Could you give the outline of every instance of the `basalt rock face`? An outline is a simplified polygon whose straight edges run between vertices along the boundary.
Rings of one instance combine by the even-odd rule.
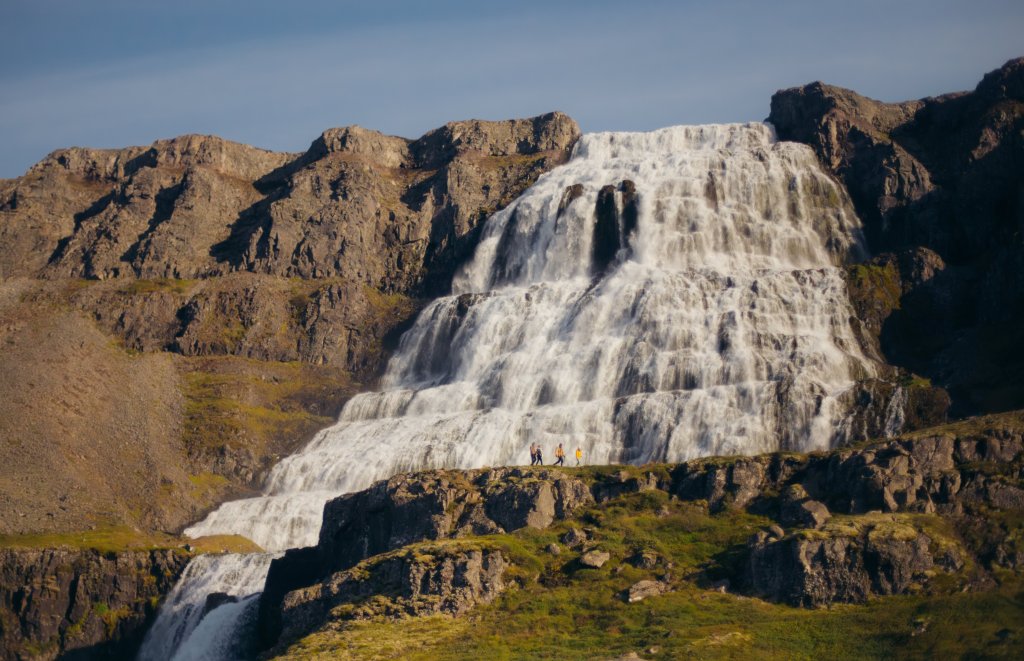
[[[949,529],[957,528],[968,546],[989,545],[975,555],[991,569],[1016,569],[1023,555],[1007,532],[990,536],[983,524],[994,511],[1020,512],[1024,505],[1024,438],[1018,425],[998,425],[976,431],[927,434],[809,456],[770,455],[726,460],[698,460],[681,465],[672,472],[671,492],[684,499],[706,499],[711,511],[737,507],[769,514],[781,523],[754,535],[749,543],[745,573],[735,581],[748,593],[796,605],[820,606],[835,602],[862,602],[874,595],[902,594],[925,585],[937,573],[956,573],[964,567],[968,550]]]
[[[427,549],[422,552],[406,550],[366,563],[354,569],[335,573],[325,580],[313,586],[289,592],[281,603],[281,614],[284,625],[280,636],[281,648],[330,620],[356,620],[374,617],[412,617],[439,614],[461,616],[477,605],[490,603],[505,589],[503,574],[507,564],[499,550],[452,551]]]
[[[312,548],[291,550],[272,563],[260,604],[260,629],[264,645],[273,646],[287,625],[287,611],[297,603],[315,602],[314,610],[334,601],[338,594],[349,592],[353,579],[345,572],[366,559],[426,540],[439,540],[513,531],[524,527],[547,528],[554,520],[568,518],[595,500],[587,483],[555,470],[502,468],[471,471],[438,471],[400,475],[373,485],[370,489],[334,499],[326,504],[319,544]],[[475,556],[455,560],[456,565],[469,562],[476,572],[488,567],[486,582],[496,583],[500,554],[489,559]],[[393,570],[403,577],[411,570],[407,560],[399,559]],[[305,591],[294,597],[296,590]]]
[[[985,76],[974,91],[893,104],[871,100],[848,90],[817,83],[776,93],[772,99],[770,118],[781,139],[803,142],[814,148],[824,166],[844,182],[863,222],[870,247],[877,257],[865,266],[881,272],[851,271],[852,293],[868,334],[879,338],[887,361],[928,377],[951,392],[954,414],[1006,410],[1024,406],[1024,392],[1018,377],[1024,365],[1018,348],[1024,340],[1024,170],[1024,59],[1015,59]]]
[[[752,542],[746,577],[747,588],[755,594],[801,606],[817,607],[837,602],[863,603],[870,596],[908,593],[914,583],[924,583],[939,570],[956,571],[964,564],[957,548],[933,549],[934,540],[908,523],[885,522],[854,526],[852,530],[827,530],[819,535],[795,535],[775,540],[763,532]]]
[[[0,659],[94,659],[131,658],[141,642],[146,626],[154,618],[159,597],[170,589],[188,562],[188,555],[174,551],[132,551],[106,554],[95,551],[63,549],[32,550],[0,549]]]
[[[940,434],[875,443],[865,447],[840,449],[824,455],[765,455],[724,460],[716,459],[696,460],[682,464],[673,471],[670,491],[682,499],[706,499],[711,511],[748,507],[767,492],[782,493],[794,485],[799,485],[800,496],[790,495],[780,503],[782,517],[787,518],[787,508],[804,504],[810,499],[826,505],[825,513],[863,514],[871,511],[961,514],[972,507],[1024,502],[1024,490],[1017,483],[1024,437],[1016,428],[994,428],[979,434]],[[974,469],[973,464],[988,462],[1000,469],[995,476]],[[818,515],[809,512],[795,515],[814,522]],[[1009,483],[998,476],[1003,473],[1013,476]],[[816,505],[810,505],[807,509],[821,511]]]

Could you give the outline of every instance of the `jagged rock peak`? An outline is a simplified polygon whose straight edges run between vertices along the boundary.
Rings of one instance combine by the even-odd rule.
[[[842,114],[846,118],[853,118],[855,124],[867,125],[882,133],[888,133],[914,119],[915,114],[930,103],[950,101],[970,95],[970,92],[956,92],[915,100],[892,103],[875,100],[845,88],[816,81],[806,85],[777,91],[772,97],[769,121],[784,133],[798,132],[787,139],[804,141],[798,134],[801,127],[805,130],[816,122],[807,122],[830,112]],[[1000,67],[986,74],[973,91],[975,97],[990,102],[1001,100],[1024,100],[1024,57],[1009,60]]]
[[[811,136],[806,135],[809,128],[817,124],[813,119],[818,117],[839,115],[852,118],[854,123],[871,133],[886,133],[912,119],[914,115],[923,105],[924,101],[909,101],[898,103],[887,103],[875,100],[848,89],[816,81],[801,87],[790,88],[776,92],[771,101],[771,113],[769,118],[784,139],[806,142]]]
[[[112,278],[135,277],[207,278],[241,270],[304,278],[344,277],[388,291],[439,290],[447,286],[451,271],[475,245],[476,229],[485,217],[514,199],[543,172],[565,161],[580,131],[574,121],[558,112],[530,119],[495,122],[455,122],[414,141],[354,126],[327,130],[303,153],[276,153],[209,136],[190,135],[117,150],[74,148],[54,152],[22,177],[0,183],[0,242],[9,248],[0,258],[0,276]],[[479,158],[519,154],[525,158]]]
[[[434,167],[441,162],[451,159],[455,154],[475,151],[490,156],[511,156],[519,154],[533,154],[546,151],[566,151],[577,141],[581,134],[579,127],[575,121],[567,115],[557,111],[531,118],[501,121],[467,120],[448,123],[441,127],[425,134],[411,145],[419,167]]]
[[[582,134],[575,121],[560,111],[530,118],[497,121],[469,120],[450,122],[414,140],[388,135],[356,125],[328,129],[312,144],[309,153],[315,159],[334,153],[344,153],[369,157],[375,162],[388,167],[409,167],[432,168],[438,167],[460,154],[475,152],[488,156],[503,156],[526,155],[549,151],[567,151]]]
[[[1007,61],[1002,67],[986,74],[976,88],[977,93],[989,96],[1020,100],[1024,99],[1024,56]]]
[[[187,134],[173,138],[157,140],[147,147],[135,146],[118,149],[101,149],[74,147],[56,150],[30,169],[28,173],[41,172],[56,167],[83,178],[96,181],[113,180],[129,175],[145,167],[167,166],[188,168],[207,167],[227,175],[252,180],[257,179],[294,158],[296,154],[271,151],[209,135]]]
[[[410,140],[395,136],[389,136],[377,131],[361,127],[357,125],[327,129],[313,144],[309,152],[321,156],[333,153],[346,153],[365,156],[387,167],[400,167],[408,164]]]

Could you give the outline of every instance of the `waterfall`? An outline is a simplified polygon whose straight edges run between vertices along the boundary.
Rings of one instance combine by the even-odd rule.
[[[570,456],[579,447],[586,463],[681,461],[704,455],[823,449],[846,439],[843,397],[857,379],[874,373],[849,324],[852,314],[839,264],[862,250],[859,224],[842,190],[822,171],[809,147],[777,141],[769,124],[674,127],[647,133],[602,133],[583,135],[570,162],[549,172],[508,207],[487,219],[475,255],[453,279],[453,294],[429,304],[403,338],[378,392],[359,394],[346,405],[337,424],[320,432],[306,448],[275,466],[262,497],[226,503],[186,534],[242,534],[270,551],[316,544],[324,501],[400,472],[435,467],[462,468],[527,463],[529,444],[539,442],[549,463],[559,442]]]
[[[232,635],[249,607],[256,604],[255,595],[261,591],[271,560],[276,556],[271,554],[227,554],[222,556],[210,555],[199,556],[191,561],[161,607],[157,619],[147,633],[138,656],[139,661],[164,661],[171,658],[181,661],[204,659],[233,659],[228,651],[233,643]],[[223,593],[239,600],[235,603],[226,603],[206,613],[207,596],[216,593]]]

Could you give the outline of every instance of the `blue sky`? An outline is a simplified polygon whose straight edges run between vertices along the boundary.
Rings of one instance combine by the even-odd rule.
[[[15,177],[55,148],[69,146],[118,147],[186,133],[207,133],[271,149],[301,152],[327,127],[356,124],[411,138],[454,119],[523,117],[557,109],[571,114],[585,131],[650,129],[674,124],[759,120],[766,117],[774,90],[818,80],[849,87],[874,98],[893,101],[973,88],[984,73],[1024,53],[1024,3],[1019,0],[751,1],[534,1],[500,2],[381,0],[375,2],[176,0],[0,0],[0,177]]]

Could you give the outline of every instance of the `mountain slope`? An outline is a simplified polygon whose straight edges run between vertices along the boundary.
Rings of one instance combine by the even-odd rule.
[[[0,384],[3,393],[2,458],[11,468],[0,481],[0,533],[57,532],[122,524],[165,530],[179,529],[218,501],[256,487],[276,458],[292,451],[332,419],[348,396],[372,384],[400,330],[431,294],[448,285],[452,271],[473,244],[481,219],[519,194],[543,172],[566,159],[580,131],[566,115],[554,113],[526,120],[454,122],[412,141],[354,127],[328,130],[303,154],[277,154],[207,136],[187,136],[120,150],[66,149],[51,154],[22,177],[0,183],[0,315],[0,340],[5,348]]]

